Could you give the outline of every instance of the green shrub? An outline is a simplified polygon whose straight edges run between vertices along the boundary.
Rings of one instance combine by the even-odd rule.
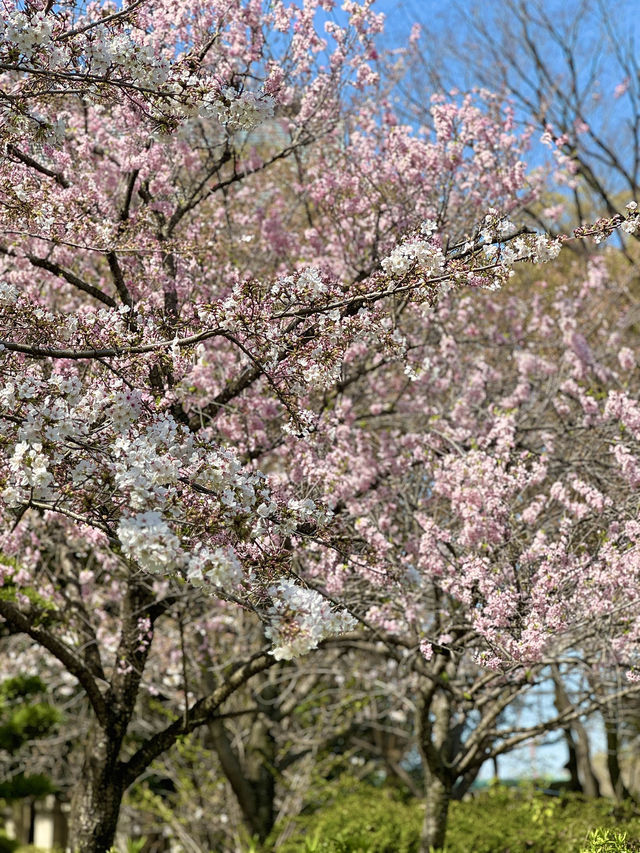
[[[0,831],[0,853],[14,853],[17,847],[19,847],[19,843],[7,837],[4,833]]]
[[[378,788],[368,785],[360,785],[354,793],[342,794],[329,805],[309,816],[296,819],[300,830],[277,849],[283,853],[417,853],[422,820],[420,810],[413,804],[404,804],[395,791]],[[336,787],[344,791],[344,784]]]
[[[631,838],[640,838],[640,821],[632,804],[616,807],[609,799],[590,800],[574,795],[551,797],[541,794],[534,794],[530,791],[497,787],[478,795],[468,802],[456,802],[451,805],[446,853],[509,853],[580,853],[583,849],[590,832],[598,828],[606,829],[623,828]]]
[[[606,799],[588,800],[577,795],[550,797],[525,788],[508,788],[498,786],[476,794],[471,800],[451,803],[445,853],[600,853],[640,853],[640,814],[632,802],[618,806]],[[410,853],[418,850],[423,808],[415,801],[406,802],[394,791],[344,780],[326,788],[317,801],[309,806],[309,812],[294,820],[295,831],[277,848],[284,853]]]
[[[44,681],[37,676],[22,675],[0,681],[0,751],[12,757],[14,772],[9,771],[5,778],[0,781],[0,799],[9,801],[29,797],[40,797],[55,790],[50,780],[42,774],[26,775],[19,770],[21,763],[19,756],[20,750],[28,745],[31,740],[45,737],[53,733],[62,719],[61,713],[46,700],[47,687]]]

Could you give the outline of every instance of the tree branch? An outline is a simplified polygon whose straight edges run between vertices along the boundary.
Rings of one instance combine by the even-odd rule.
[[[40,163],[29,155],[21,151],[13,144],[7,145],[7,153],[13,156],[26,165],[47,176],[52,178],[63,188],[69,188],[70,183],[61,172],[57,172]]]
[[[91,704],[97,719],[101,726],[106,727],[108,720],[108,709],[97,683],[88,667],[73,653],[69,647],[42,626],[34,624],[34,617],[31,618],[10,601],[0,599],[0,614],[9,624],[20,632],[28,635],[49,652],[64,665],[68,672],[76,678],[84,690]]]
[[[224,683],[210,694],[194,703],[186,714],[175,719],[170,725],[147,740],[128,761],[122,763],[121,768],[125,786],[129,786],[149,765],[154,759],[172,746],[180,736],[187,734],[215,718],[217,709],[240,687],[254,675],[277,663],[274,657],[266,652],[260,652],[248,661],[236,667]]]
[[[86,282],[70,271],[58,264],[47,259],[40,258],[26,251],[25,256],[33,266],[43,269],[65,280],[76,288],[95,298],[111,308],[116,307],[116,301],[110,296],[106,294],[98,288]],[[12,257],[19,257],[17,253],[0,244],[0,254],[6,255]]]

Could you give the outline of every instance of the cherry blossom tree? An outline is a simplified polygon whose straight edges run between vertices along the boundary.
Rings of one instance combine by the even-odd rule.
[[[624,278],[610,279],[604,258],[595,258],[587,270],[568,270],[560,281],[529,281],[498,296],[453,294],[425,313],[423,306],[404,305],[397,327],[405,337],[407,358],[393,370],[359,376],[337,400],[313,446],[299,453],[299,479],[315,471],[343,526],[342,546],[331,555],[311,542],[297,555],[306,578],[317,577],[318,586],[359,616],[378,641],[415,671],[413,687],[418,703],[416,731],[426,776],[424,850],[443,845],[448,799],[471,782],[486,758],[500,754],[534,733],[559,726],[618,700],[613,694],[595,694],[589,685],[554,717],[519,730],[499,719],[513,700],[550,675],[549,667],[586,665],[588,675],[616,664],[627,672],[622,692],[636,691],[638,555],[635,472],[638,464],[633,294]],[[636,207],[631,203],[629,223],[636,223]]]
[[[224,703],[253,676],[371,618],[331,595],[335,550],[370,549],[370,528],[348,520],[339,481],[353,460],[367,480],[368,428],[344,457],[325,453],[352,388],[371,381],[383,412],[399,366],[415,369],[401,319],[408,312],[422,318],[451,287],[499,288],[518,259],[549,260],[561,244],[512,225],[504,217],[533,197],[511,115],[491,96],[433,105],[434,133],[399,126],[377,76],[375,40],[383,23],[369,1],[344,3],[345,25],[328,18],[332,0],[307,0],[301,5],[254,0],[209,3],[6,6],[0,37],[0,119],[6,155],[0,166],[1,204],[0,362],[2,582],[0,609],[17,667],[48,669],[87,704],[85,750],[72,801],[72,845],[84,851],[105,851],[112,843],[123,793],[176,739],[219,718]],[[170,719],[150,730],[143,715],[151,697],[166,704]],[[262,621],[267,645],[256,651],[243,632],[243,619]]]

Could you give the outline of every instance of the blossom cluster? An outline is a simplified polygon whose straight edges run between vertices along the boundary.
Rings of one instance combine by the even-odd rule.
[[[316,648],[321,641],[327,638],[356,628],[357,620],[345,610],[334,608],[324,597],[314,590],[302,586],[289,579],[284,579],[267,589],[273,601],[272,607],[266,612],[268,623],[264,633],[271,641],[273,645],[272,653],[277,660],[290,660],[305,654]]]
[[[631,201],[625,206],[628,212],[627,216],[621,226],[622,230],[627,233],[632,234],[636,233],[640,227],[640,214],[638,211],[638,207],[637,202]]]
[[[274,116],[275,101],[270,95],[258,95],[252,92],[245,91],[239,94],[233,89],[227,86],[220,94],[205,96],[200,112],[203,117],[215,117],[231,131],[241,130],[248,131],[253,129]]]
[[[412,240],[400,244],[393,249],[389,256],[384,259],[381,264],[383,270],[393,276],[400,276],[411,270],[429,277],[438,275],[444,270],[445,260],[441,247],[426,240]]]
[[[0,43],[3,42],[18,50],[25,58],[30,59],[36,49],[42,48],[47,49],[51,47],[54,19],[40,11],[28,17],[23,11],[15,11],[0,20]]]

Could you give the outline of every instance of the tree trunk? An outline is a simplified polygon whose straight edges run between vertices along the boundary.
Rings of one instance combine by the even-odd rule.
[[[569,726],[563,729],[563,734],[568,752],[568,760],[564,767],[570,773],[570,780],[567,786],[569,791],[581,793],[583,792],[578,769],[578,763],[574,741],[571,729]]]
[[[275,820],[275,743],[267,722],[260,714],[252,726],[251,734],[245,746],[245,756],[243,762],[233,746],[228,733],[222,721],[214,720],[208,726],[213,745],[217,753],[224,773],[232,788],[242,812],[243,818],[252,835],[256,836],[260,842],[264,842],[273,828]]]
[[[124,787],[117,763],[117,757],[106,733],[101,729],[94,732],[89,744],[80,776],[80,781],[73,794],[71,806],[69,847],[73,853],[107,853],[114,842],[119,812],[124,791]]]
[[[445,685],[455,672],[455,662],[445,658],[437,660],[439,681],[434,678],[419,696],[416,711],[416,731],[424,772],[425,812],[422,830],[420,852],[426,853],[443,848],[447,829],[448,812],[454,784],[459,774],[454,770],[453,760],[458,748],[461,727],[454,723],[450,693],[438,685],[440,679]]]
[[[582,792],[589,798],[596,798],[600,796],[600,787],[591,762],[589,737],[586,730],[580,719],[575,719],[567,728],[569,732],[567,743],[573,745],[574,755],[572,756],[570,748],[569,761],[575,760],[576,767]],[[555,688],[554,704],[559,713],[569,711],[574,707],[565,689],[559,667],[554,664],[551,669]]]
[[[264,842],[275,824],[275,775],[276,745],[267,720],[261,715],[254,723],[248,747],[247,762],[247,775],[252,784],[255,800],[255,810],[254,821],[255,831],[260,841]]]
[[[482,764],[480,763],[470,767],[463,775],[457,777],[451,788],[451,799],[456,800],[461,800],[468,792],[478,777]],[[497,781],[497,777],[494,777],[494,782]]]
[[[598,798],[600,795],[600,787],[598,779],[593,770],[590,754],[590,748],[588,735],[583,725],[578,720],[573,726],[576,736],[575,744],[579,775],[580,775],[584,794],[590,798]]]
[[[449,805],[451,798],[451,787],[446,780],[440,779],[426,767],[425,776],[425,812],[423,824],[420,849],[421,853],[429,853],[433,850],[439,850],[444,847],[448,816]]]
[[[607,745],[607,764],[609,776],[615,798],[619,802],[632,796],[623,782],[619,760],[619,754],[620,746],[617,719],[606,716],[604,717]]]

